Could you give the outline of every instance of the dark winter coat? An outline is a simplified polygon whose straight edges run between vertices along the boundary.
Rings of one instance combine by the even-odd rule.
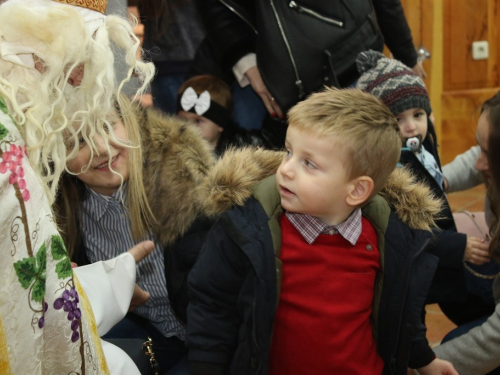
[[[281,263],[278,256],[281,241],[279,222],[281,208],[274,177],[266,178],[254,188],[251,180],[260,181],[254,176],[267,159],[254,160],[247,155],[241,158],[226,154],[218,166],[217,177],[212,178],[211,186],[216,198],[208,195],[215,211],[219,200],[225,206],[237,206],[222,215],[210,232],[202,252],[189,277],[190,305],[188,309],[188,335],[187,340],[192,374],[266,374],[269,350],[281,276]],[[382,271],[377,278],[373,306],[374,335],[378,344],[378,351],[386,364],[384,374],[406,374],[409,357],[411,367],[422,367],[435,358],[427,343],[420,316],[437,261],[435,257],[423,251],[429,239],[433,215],[439,211],[439,204],[422,185],[411,183],[409,175],[401,169],[393,174],[383,193],[386,200],[379,196],[370,201],[363,209],[363,213],[372,223],[378,232]],[[391,212],[388,200],[397,214]],[[268,173],[259,173],[263,177]]]
[[[434,230],[434,235],[426,251],[439,257],[439,264],[433,282],[429,291],[427,303],[434,303],[458,301],[464,301],[467,295],[463,264],[467,238],[465,234],[457,232],[452,212],[443,190],[418,159],[414,153],[407,149],[403,149],[401,154],[400,163],[410,170],[417,180],[427,185],[431,190],[434,196],[443,202],[442,209],[439,215],[440,219],[435,221],[439,229]],[[428,119],[428,134],[425,140],[424,145],[427,151],[433,154],[440,170],[441,167],[434,139],[435,139],[433,123]]]

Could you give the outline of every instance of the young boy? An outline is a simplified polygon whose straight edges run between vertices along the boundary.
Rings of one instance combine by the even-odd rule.
[[[281,148],[284,136],[284,130],[278,127],[272,128],[267,127],[261,130],[247,130],[238,126],[232,119],[233,111],[233,101],[229,86],[218,77],[211,75],[199,75],[185,81],[178,91],[177,114],[184,119],[193,123],[199,128],[202,136],[210,145],[217,156],[221,156],[227,149],[232,147],[255,146],[269,148]]]
[[[444,193],[443,177],[437,151],[437,140],[433,125],[429,117],[431,113],[430,101],[423,81],[408,67],[396,60],[387,58],[379,52],[369,51],[360,54],[357,60],[358,68],[362,74],[357,84],[358,88],[380,98],[388,107],[397,120],[403,139],[400,162],[413,172],[417,180],[423,182],[432,190],[433,194],[444,202],[440,215],[441,219],[437,221],[440,230],[436,231],[435,236],[426,251],[439,257],[439,265],[428,296],[428,303],[439,303],[446,315],[458,325],[491,314],[494,309],[493,297],[489,304],[466,290],[475,290],[474,282],[476,278],[471,278],[471,282],[466,282],[465,272],[463,264],[464,260],[478,265],[488,260],[488,244],[481,239],[457,233],[451,210]]]
[[[188,343],[192,374],[406,374],[408,364],[426,374],[455,374],[450,363],[436,359],[425,338],[425,328],[421,325],[420,314],[436,263],[435,257],[422,252],[430,236],[428,231],[410,229],[391,210],[388,203],[378,194],[398,162],[401,142],[397,122],[385,106],[372,96],[357,90],[327,90],[313,95],[290,110],[286,144],[287,152],[276,174],[261,181],[243,205],[226,212],[211,230],[201,254],[189,277],[190,303],[188,310]],[[228,165],[214,189],[218,191],[241,185],[253,176],[235,160],[228,160]],[[421,205],[411,208],[413,222],[426,209]],[[436,204],[425,187],[422,202]],[[418,223],[420,228],[429,228],[429,221]],[[401,198],[406,210],[411,200]],[[403,179],[400,184],[408,187],[408,179]]]

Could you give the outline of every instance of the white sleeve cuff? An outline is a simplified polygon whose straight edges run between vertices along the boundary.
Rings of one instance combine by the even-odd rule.
[[[249,53],[243,57],[234,65],[232,69],[237,81],[241,87],[249,86],[250,82],[245,74],[247,70],[257,65],[256,57],[256,53]]]

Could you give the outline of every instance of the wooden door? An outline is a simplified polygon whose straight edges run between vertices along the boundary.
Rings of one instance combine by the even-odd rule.
[[[415,46],[423,45],[429,49],[432,55],[431,60],[425,62],[424,66],[429,76],[426,80],[436,121],[442,163],[448,163],[458,154],[466,150],[475,144],[475,128],[478,116],[478,110],[482,102],[495,94],[500,88],[500,75],[499,71],[500,45],[499,27],[500,21],[500,0],[401,0],[414,38]],[[485,60],[474,60],[472,56],[472,45],[473,41],[487,41],[489,45],[489,57]]]

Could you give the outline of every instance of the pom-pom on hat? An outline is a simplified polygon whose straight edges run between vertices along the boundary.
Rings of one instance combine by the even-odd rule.
[[[429,116],[432,111],[428,94],[423,81],[415,72],[399,61],[385,57],[382,53],[371,50],[359,53],[356,61],[358,70],[361,74],[356,87],[381,99],[395,116],[411,108],[422,108]]]
[[[107,0],[51,0],[53,1],[65,4],[72,5],[80,7],[99,12],[100,13],[104,14],[106,10],[107,6]]]

